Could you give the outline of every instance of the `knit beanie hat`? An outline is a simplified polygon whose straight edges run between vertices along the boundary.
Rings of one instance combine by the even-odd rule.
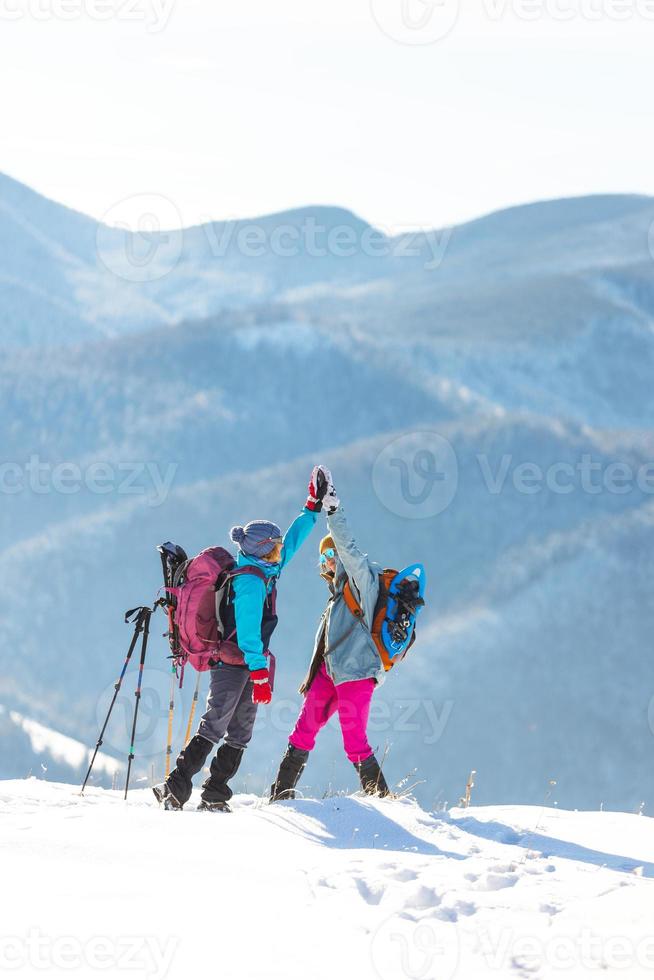
[[[275,541],[282,538],[282,532],[278,525],[272,522],[263,520],[256,520],[249,523],[244,527],[240,526],[233,527],[230,532],[230,537],[239,547],[243,554],[261,558],[270,552],[274,545]]]
[[[335,545],[333,539],[331,535],[326,535],[321,541],[319,547],[319,553],[322,554],[329,548],[336,550]]]

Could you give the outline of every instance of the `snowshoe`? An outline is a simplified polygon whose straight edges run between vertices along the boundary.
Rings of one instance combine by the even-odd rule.
[[[159,804],[163,804],[164,810],[182,810],[183,806],[171,792],[165,781],[164,783],[151,787]]]
[[[231,813],[232,812],[231,808],[227,802],[213,802],[202,800],[201,801],[197,808],[198,811],[205,811]]]
[[[424,606],[425,574],[422,564],[403,569],[396,574],[388,586],[388,596],[386,613],[381,630],[381,639],[391,661],[397,658],[402,659],[415,637],[415,623],[418,614]]]

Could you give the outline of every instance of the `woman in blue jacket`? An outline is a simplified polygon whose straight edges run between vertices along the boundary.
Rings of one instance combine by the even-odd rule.
[[[271,521],[258,520],[231,529],[230,537],[238,545],[237,564],[239,568],[253,566],[258,573],[236,575],[230,584],[228,608],[221,616],[233,617],[233,623],[226,623],[228,636],[235,629],[234,641],[242,655],[242,663],[220,663],[211,670],[210,689],[206,709],[196,734],[178,757],[175,768],[164,783],[153,788],[156,797],[168,809],[181,809],[191,796],[193,776],[201,770],[215,746],[221,743],[211,763],[210,775],[203,785],[200,809],[230,812],[228,802],[233,793],[227,782],[237,773],[245,749],[251,738],[258,705],[269,703],[272,695],[267,654],[271,637],[277,623],[274,598],[277,582],[284,568],[297,552],[315,525],[327,484],[322,467],[314,467],[305,507],[283,536],[279,527]]]

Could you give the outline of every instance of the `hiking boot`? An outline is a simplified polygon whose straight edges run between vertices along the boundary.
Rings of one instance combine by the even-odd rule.
[[[202,801],[208,804],[226,804],[231,798],[233,793],[227,782],[237,773],[244,751],[243,746],[236,746],[225,742],[219,748],[210,766],[210,777],[203,783],[202,792]]]
[[[232,811],[228,803],[224,802],[210,802],[202,799],[196,810],[200,811],[231,813]]]
[[[175,767],[166,779],[166,783],[170,791],[182,806],[186,804],[191,797],[193,786],[193,777],[201,770],[214,747],[211,741],[200,735],[196,734],[178,756]]]
[[[289,743],[287,750],[281,762],[276,780],[271,786],[269,802],[271,803],[279,801],[296,799],[295,788],[306,765],[310,753],[306,750],[301,750]]]
[[[152,790],[159,804],[163,804],[165,810],[182,810],[183,806],[172,793],[165,782],[152,787]]]
[[[373,754],[366,759],[354,764],[359,775],[362,789],[367,795],[376,795],[382,797],[387,797],[391,795],[390,791],[378,762]]]

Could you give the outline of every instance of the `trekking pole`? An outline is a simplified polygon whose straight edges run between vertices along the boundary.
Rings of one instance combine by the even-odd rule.
[[[174,708],[174,696],[177,677],[177,670],[173,659],[171,670],[171,684],[169,700],[168,726],[165,765],[165,779],[168,778],[170,771],[170,763],[172,751],[173,718]]]
[[[196,683],[189,716],[184,742],[184,749],[188,744],[191,737],[191,732],[192,724],[198,700],[201,675],[199,671],[197,674]]]
[[[150,621],[153,609],[149,607],[142,607],[142,638],[137,685],[135,693],[135,704],[131,735],[130,742],[124,799],[126,800],[128,791],[132,762],[135,756],[134,747],[137,719],[139,706],[141,695],[141,686],[149,632]]]
[[[83,783],[79,795],[83,795],[86,786],[89,778],[98,752],[100,747],[103,743],[103,737],[119,692],[128,666],[137,642],[143,621],[144,611],[144,607],[128,611],[125,615],[125,622],[128,623],[133,615],[137,613],[135,629],[123,667],[119,677],[114,687],[114,694],[98,739]]]

